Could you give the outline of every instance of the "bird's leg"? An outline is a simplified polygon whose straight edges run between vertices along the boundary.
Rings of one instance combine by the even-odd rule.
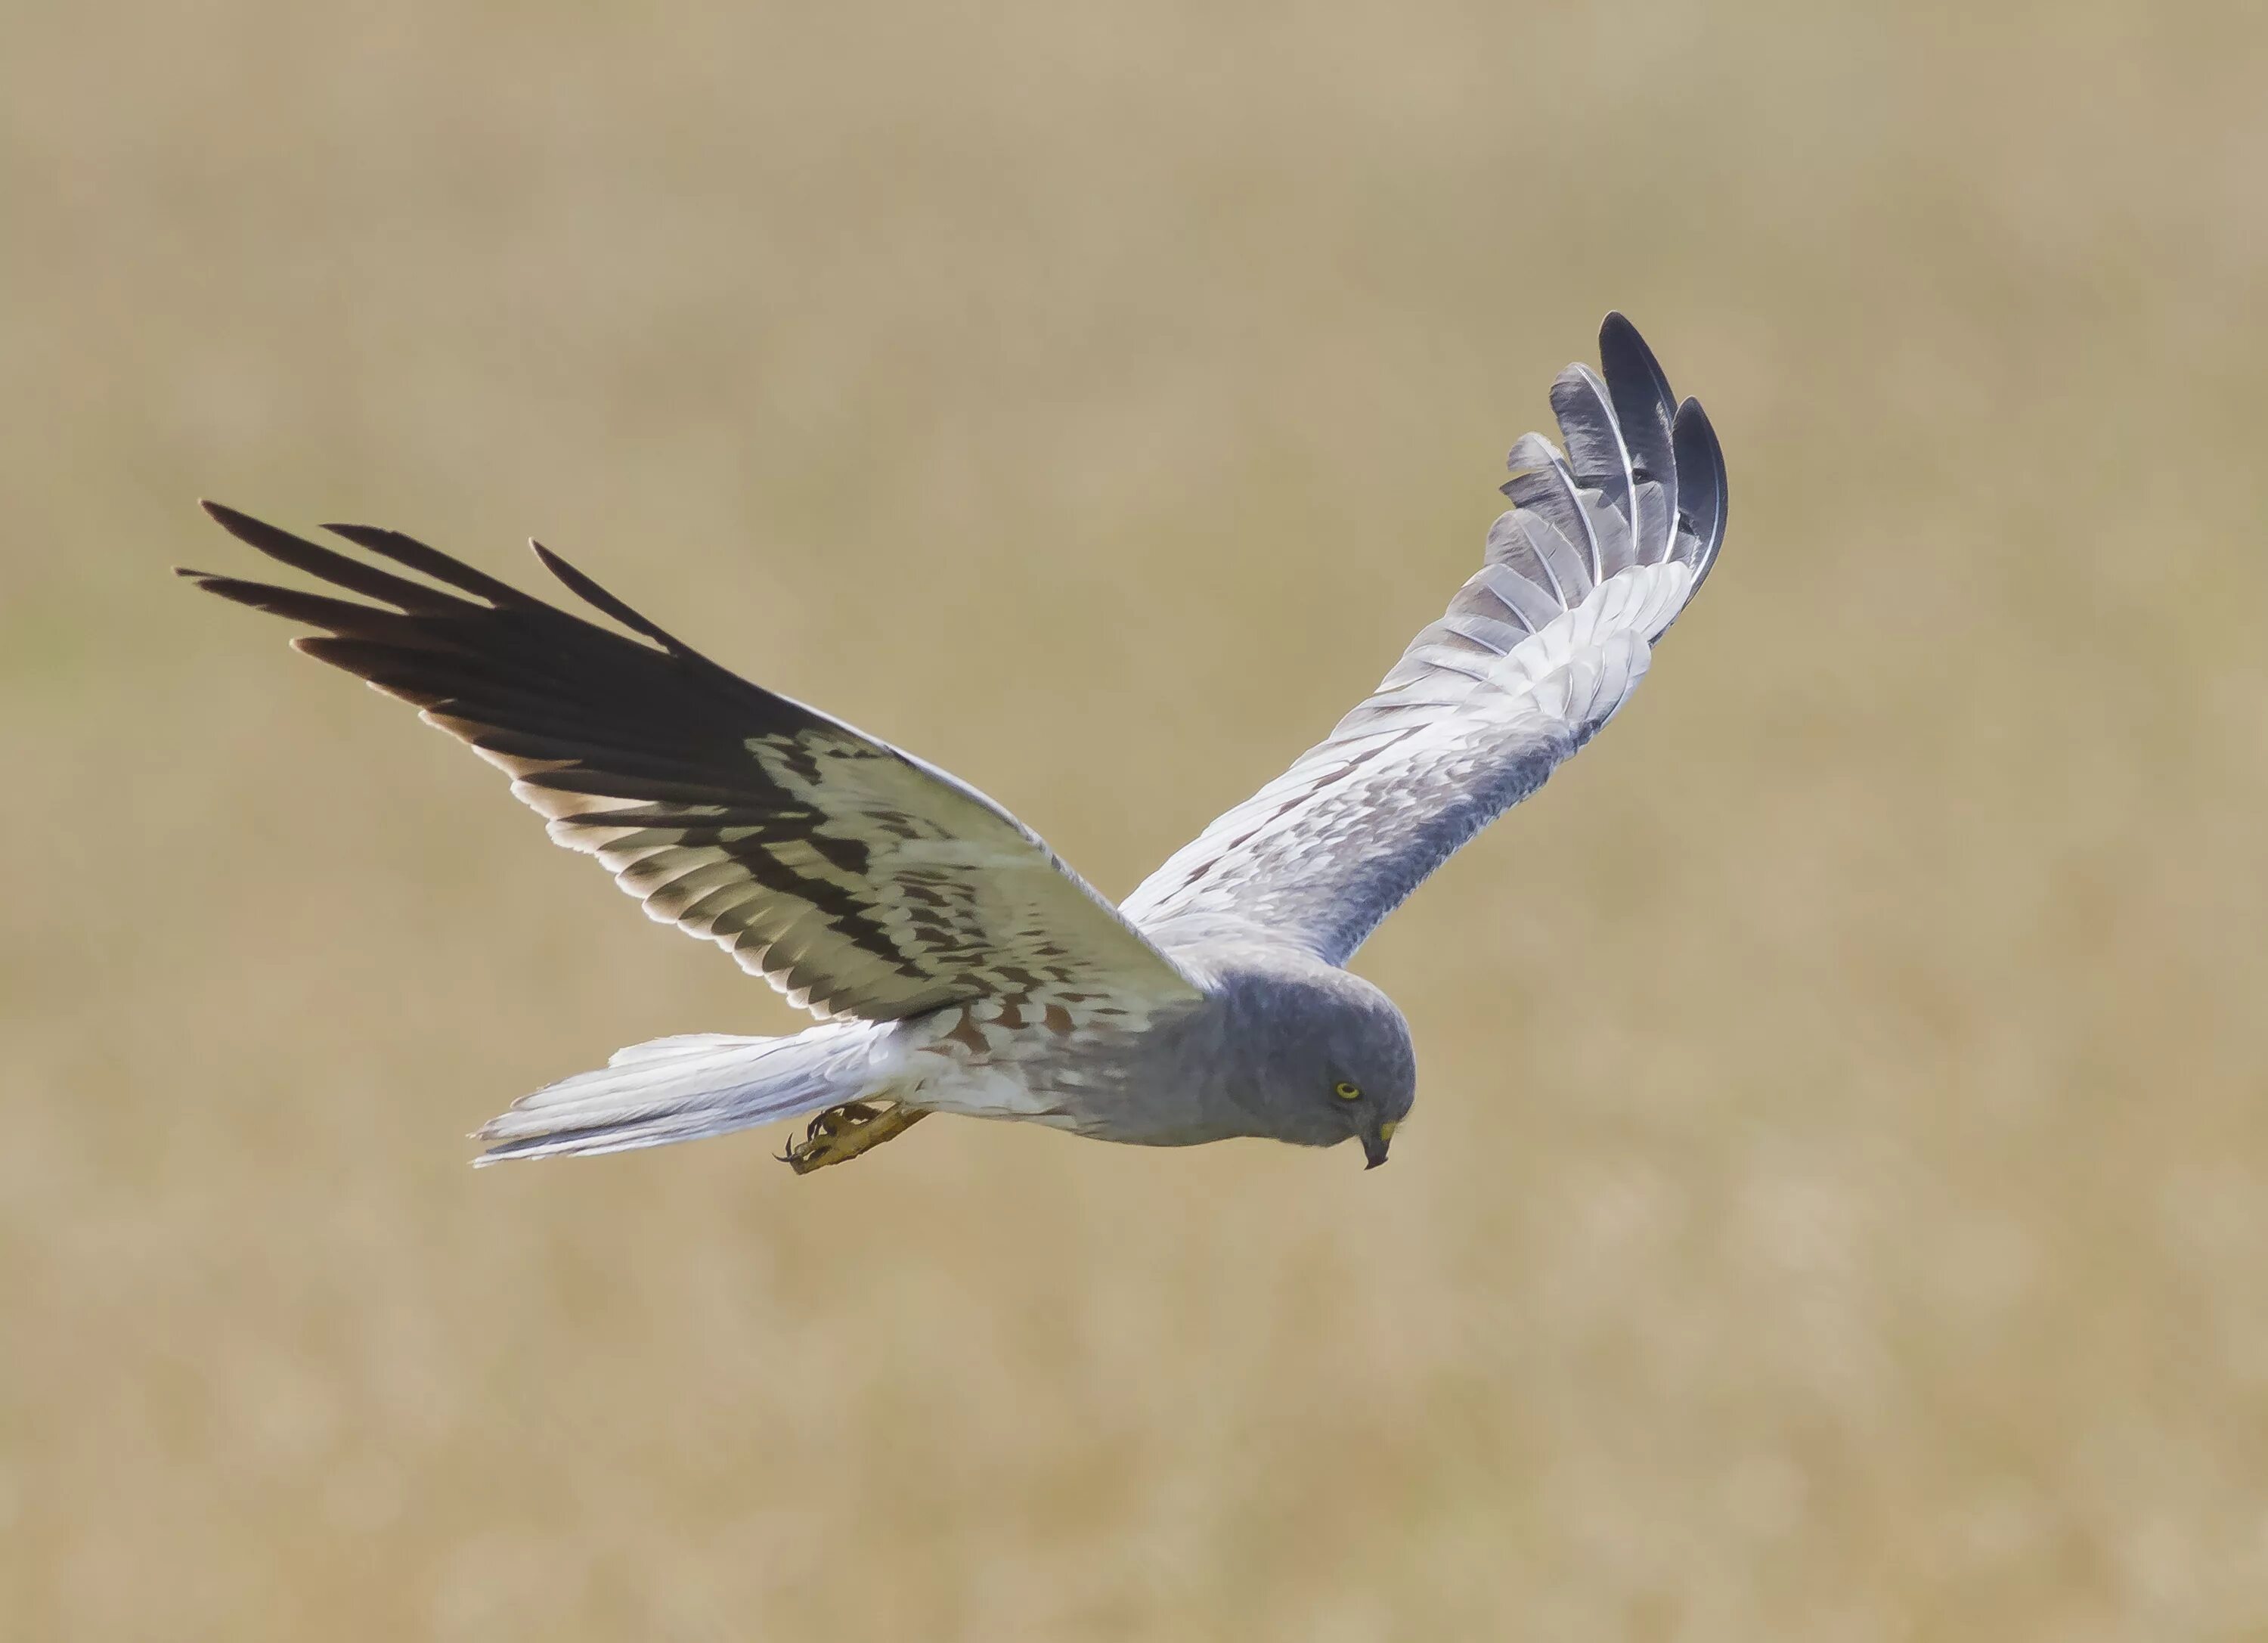
[[[828,1109],[811,1119],[802,1141],[791,1144],[780,1158],[799,1175],[848,1160],[898,1135],[926,1116],[928,1109],[897,1102],[886,1107],[855,1101]]]

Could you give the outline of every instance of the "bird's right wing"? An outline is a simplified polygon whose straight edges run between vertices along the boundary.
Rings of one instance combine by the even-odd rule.
[[[1278,778],[1217,820],[1137,888],[1123,910],[1162,939],[1227,927],[1296,943],[1331,963],[1343,963],[1382,918],[1483,826],[1536,788],[1619,709],[1646,669],[1653,645],[1697,592],[1722,543],[1727,494],[1718,441],[1697,401],[1677,403],[1653,355],[1626,320],[1610,313],[1599,338],[1604,377],[1572,365],[1557,379],[1551,397],[1567,450],[1529,433],[1513,447],[1505,491],[1515,505],[1491,528],[1485,562],[1438,621],[1419,633],[1373,694]]]
[[[547,817],[555,841],[598,858],[652,917],[710,939],[814,1013],[891,1020],[964,1002],[991,1019],[1015,1009],[1032,1025],[1133,1013],[1198,996],[1189,979],[1027,829],[976,790],[843,723],[743,680],[676,640],[541,547],[542,563],[575,593],[648,644],[570,615],[399,533],[363,527],[329,527],[359,547],[446,585],[415,581],[210,504],[213,518],[252,548],[374,604],[188,571],[207,592],[320,629],[296,646],[403,699],[512,776],[513,794]]]

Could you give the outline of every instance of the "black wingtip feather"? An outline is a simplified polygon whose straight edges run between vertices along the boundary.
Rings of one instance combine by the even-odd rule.
[[[721,762],[737,771],[751,736],[793,736],[822,726],[855,735],[810,709],[752,684],[689,649],[540,545],[536,552],[553,575],[630,632],[526,594],[405,536],[379,527],[344,525],[329,527],[350,543],[481,598],[468,598],[305,541],[221,505],[206,503],[207,513],[233,534],[270,556],[306,570],[331,586],[314,592],[182,566],[178,572],[213,594],[316,630],[296,636],[293,648],[420,708],[446,710],[435,722],[467,740],[490,733],[534,739],[526,756],[611,759],[626,779],[659,780],[679,775],[689,745],[698,770]],[[376,596],[374,604],[333,596],[340,589]]]
[[[1637,328],[1620,312],[1610,312],[1600,328],[1599,346],[1602,372],[1615,402],[1618,416],[1626,422],[1642,408],[1667,429],[1675,401],[1666,373]]]
[[[276,547],[297,540],[276,527],[218,502],[207,498],[199,498],[199,507],[216,523],[237,539],[271,556],[283,556],[276,553]]]
[[[197,585],[204,591],[239,604],[342,635],[408,634],[410,619],[399,612],[317,593],[226,576],[209,575],[197,578]]]
[[[453,623],[476,613],[535,623],[556,637],[553,624],[563,624],[647,654],[635,641],[551,605],[399,532],[372,526],[336,523],[322,527],[356,545],[487,602],[485,607],[325,548],[216,502],[200,504],[228,532],[266,555],[338,586],[382,601],[369,607],[222,574],[185,571],[202,588],[237,602],[327,630],[342,641],[378,640],[388,647],[431,652],[460,648],[464,633]],[[752,688],[654,623],[539,543],[530,544],[551,574],[598,610],[652,642],[711,682],[728,679],[740,691]],[[383,665],[347,643],[334,651],[327,641],[306,652],[351,671]],[[449,630],[428,630],[418,620],[432,615],[453,619]],[[515,658],[520,666],[539,666],[531,655]],[[434,660],[430,654],[420,666],[430,671]]]
[[[335,522],[320,527],[355,544],[501,608],[526,608],[541,603],[521,591],[414,538],[391,528]]]
[[[447,610],[460,602],[449,595],[341,554],[224,505],[206,500],[201,505],[210,517],[232,534],[268,556],[327,582],[406,612],[435,612]]]
[[[1635,326],[1620,311],[1613,311],[1602,322],[1599,336],[1601,368],[1630,461],[1633,481],[1660,483],[1670,512],[1666,522],[1671,541],[1640,541],[1636,546],[1641,563],[1652,563],[1673,551],[1678,480],[1672,428],[1675,402],[1665,372]]]
[[[698,655],[689,646],[662,629],[536,540],[530,539],[529,546],[546,570],[581,599],[624,626],[656,642],[674,653],[688,657]]]
[[[231,534],[267,556],[331,580],[335,570],[344,566],[350,574],[362,567],[339,555],[275,526],[212,500],[200,500],[205,513]]]
[[[1724,535],[1728,505],[1728,488],[1720,445],[1709,419],[1697,399],[1687,398],[1678,408],[1673,425],[1673,446],[1678,471],[1680,508],[1702,546],[1693,588],[1696,593],[1712,566]]]

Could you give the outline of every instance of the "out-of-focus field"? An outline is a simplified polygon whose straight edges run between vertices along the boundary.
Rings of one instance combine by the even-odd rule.
[[[1648,6],[1327,8],[304,6],[29,6],[0,22],[0,1634],[20,1639],[2236,1639],[2268,1635],[2268,133],[2258,8]],[[394,523],[524,578],[531,531],[727,663],[894,738],[998,794],[1116,893],[1331,724],[1477,561],[1500,456],[1610,305],[1629,310],[1721,430],[1734,483],[1721,567],[1614,730],[1393,919],[1358,962],[1414,1020],[1422,1097],[1391,1168],[1254,1144],[1170,1154],[944,1121],[848,1169],[792,1179],[761,1134],[629,1158],[473,1174],[461,1135],[514,1094],[665,1031],[787,1029],[790,1013],[711,950],[650,924],[456,748],[166,572],[252,563],[191,507],[205,493],[288,520]]]

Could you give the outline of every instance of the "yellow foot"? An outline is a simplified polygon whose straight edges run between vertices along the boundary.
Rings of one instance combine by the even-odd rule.
[[[812,1119],[800,1143],[792,1143],[779,1158],[799,1175],[849,1160],[905,1131],[926,1115],[928,1109],[896,1103],[883,1107],[863,1101],[844,1103],[821,1112]]]

